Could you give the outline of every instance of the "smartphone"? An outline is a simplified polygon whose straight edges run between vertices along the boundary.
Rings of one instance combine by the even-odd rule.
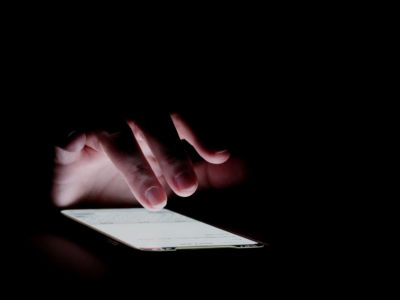
[[[169,210],[165,209],[155,212],[150,212],[143,208],[125,208],[121,209],[79,209],[61,210],[62,214],[105,235],[114,240],[133,248],[146,251],[172,251],[184,249],[229,248],[259,248],[264,246],[262,243],[234,234]]]

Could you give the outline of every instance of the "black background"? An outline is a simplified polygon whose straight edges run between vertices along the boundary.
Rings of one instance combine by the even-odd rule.
[[[312,260],[321,259],[329,266],[330,260],[322,257],[320,250],[326,247],[323,220],[330,216],[337,205],[337,195],[343,195],[343,184],[347,183],[340,171],[346,146],[338,141],[353,135],[344,128],[353,109],[348,103],[339,101],[346,93],[346,74],[341,69],[342,58],[349,53],[336,47],[329,37],[330,29],[307,24],[298,27],[299,17],[288,23],[275,17],[274,22],[261,19],[246,25],[201,35],[199,29],[176,35],[167,34],[160,27],[156,35],[141,34],[141,39],[122,39],[118,31],[85,31],[68,36],[66,28],[51,28],[49,23],[36,27],[25,25],[13,37],[6,60],[9,66],[4,83],[6,87],[2,112],[4,125],[3,170],[5,174],[2,221],[7,225],[5,251],[7,277],[18,286],[31,286],[39,291],[48,287],[89,287],[102,288],[119,286],[139,288],[150,293],[182,291],[183,285],[206,294],[217,286],[220,291],[235,289],[240,293],[267,293],[271,289],[281,289],[287,282],[291,289],[297,288]],[[128,111],[144,114],[180,111],[199,128],[201,134],[212,142],[224,144],[236,155],[244,159],[250,167],[250,178],[240,186],[224,190],[202,191],[187,199],[170,198],[168,207],[188,215],[269,243],[265,249],[187,251],[172,253],[144,253],[110,244],[95,234],[63,219],[49,201],[53,146],[71,130],[118,117]],[[92,258],[82,258],[69,248],[72,243]],[[84,265],[95,256],[96,264]],[[51,246],[61,240],[61,248]]]

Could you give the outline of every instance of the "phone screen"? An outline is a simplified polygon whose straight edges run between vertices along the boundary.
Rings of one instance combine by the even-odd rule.
[[[126,209],[79,209],[63,210],[62,213],[66,216],[95,230],[104,234],[119,242],[131,247],[142,250],[155,251],[171,251],[179,249],[218,248],[247,248],[262,247],[262,244],[204,223],[191,218],[166,209],[155,212],[150,212],[143,208],[128,208]]]

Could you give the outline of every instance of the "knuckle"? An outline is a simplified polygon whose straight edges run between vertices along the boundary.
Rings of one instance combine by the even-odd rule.
[[[138,178],[143,178],[141,179],[147,178],[151,178],[152,176],[152,172],[151,168],[148,164],[147,162],[143,161],[140,159],[132,159],[130,163],[128,165],[130,166],[127,168],[127,172],[136,180],[138,180]]]

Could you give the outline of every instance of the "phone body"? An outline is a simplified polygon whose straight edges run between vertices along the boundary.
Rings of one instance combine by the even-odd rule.
[[[150,212],[143,208],[119,208],[117,209],[69,209],[60,211],[62,214],[71,219],[99,232],[112,239],[127,246],[140,250],[147,251],[171,251],[187,249],[233,248],[239,249],[248,248],[262,248],[264,244],[218,228],[172,211],[167,209],[155,212]]]

